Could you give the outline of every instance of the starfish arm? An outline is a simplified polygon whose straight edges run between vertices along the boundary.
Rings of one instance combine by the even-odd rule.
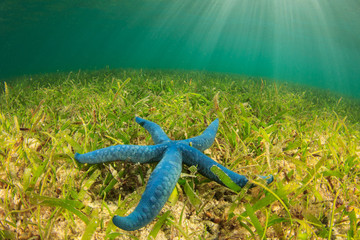
[[[181,144],[181,149],[183,156],[183,160],[186,165],[190,166],[194,165],[197,166],[197,170],[204,176],[221,184],[224,185],[224,183],[210,170],[213,165],[217,166],[224,172],[240,187],[244,187],[248,180],[245,176],[241,175],[230,170],[208,157],[204,154],[196,149],[186,145]],[[265,177],[261,176],[263,178],[267,181],[268,184],[274,180],[271,174],[269,177]]]
[[[136,122],[143,127],[150,133],[155,144],[158,144],[170,141],[170,140],[163,130],[162,130],[160,126],[153,122],[143,119],[139,117],[136,117]]]
[[[184,140],[178,141],[185,144],[190,145],[195,148],[201,151],[203,151],[208,148],[213,144],[215,137],[216,134],[218,129],[219,121],[217,118],[216,120],[211,123],[202,134],[196,137]]]
[[[135,163],[146,163],[150,162],[159,161],[160,157],[168,145],[162,144],[160,145],[145,146],[131,145],[121,145],[113,146],[97,150],[87,153],[83,154],[75,153],[75,158],[78,162],[83,163],[95,164],[116,161],[127,161]]]
[[[118,227],[125,230],[130,231],[136,230],[143,227],[152,221],[159,213],[171,194],[175,186],[178,179],[179,179],[182,167],[182,155],[175,144],[169,147],[166,151],[163,158],[156,167],[149,179],[147,186],[138,205],[132,213],[126,217],[114,216],[113,223]]]

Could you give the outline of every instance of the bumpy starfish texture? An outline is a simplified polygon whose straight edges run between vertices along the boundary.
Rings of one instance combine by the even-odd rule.
[[[200,136],[184,140],[170,140],[160,126],[150,121],[136,117],[136,122],[146,129],[150,133],[155,145],[148,146],[128,145],[121,145],[113,146],[83,154],[75,153],[75,159],[81,163],[95,164],[116,161],[127,161],[135,163],[142,163],[159,162],[150,177],[148,183],[139,203],[133,212],[126,217],[114,216],[113,223],[118,227],[125,230],[130,231],[136,230],[143,227],[152,221],[159,213],[171,194],[180,176],[183,162],[189,166],[196,166],[199,173],[223,185],[225,184],[210,170],[213,165],[217,166],[231,178],[239,187],[244,187],[248,180],[245,176],[236,173],[216,162],[201,152],[211,146],[215,138],[219,123],[218,119],[212,122]],[[268,184],[274,180],[271,175],[268,177],[259,176],[265,179]]]

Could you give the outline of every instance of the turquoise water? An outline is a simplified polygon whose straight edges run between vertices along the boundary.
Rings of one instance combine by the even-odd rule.
[[[360,0],[145,0],[53,1],[36,0],[31,1],[2,0],[0,6],[0,80],[24,74],[85,69],[116,68],[120,67],[174,69],[192,69],[245,74],[301,83],[333,90],[344,94],[360,97]]]

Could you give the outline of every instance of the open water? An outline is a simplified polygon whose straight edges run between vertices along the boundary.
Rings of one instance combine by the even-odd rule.
[[[4,80],[10,77],[26,74],[83,69],[118,68],[145,68],[199,70],[238,73],[300,83],[332,90],[347,95],[360,97],[360,0],[354,0],[64,0],[53,1],[43,0],[1,0],[0,5],[0,79]]]

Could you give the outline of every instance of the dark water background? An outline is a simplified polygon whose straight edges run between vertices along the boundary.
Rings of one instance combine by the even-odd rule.
[[[123,0],[68,0],[64,1],[32,0],[23,1],[11,0],[0,0],[0,79],[32,73],[90,69],[129,67],[137,68],[192,69],[245,74],[298,82],[360,97],[360,0]]]

